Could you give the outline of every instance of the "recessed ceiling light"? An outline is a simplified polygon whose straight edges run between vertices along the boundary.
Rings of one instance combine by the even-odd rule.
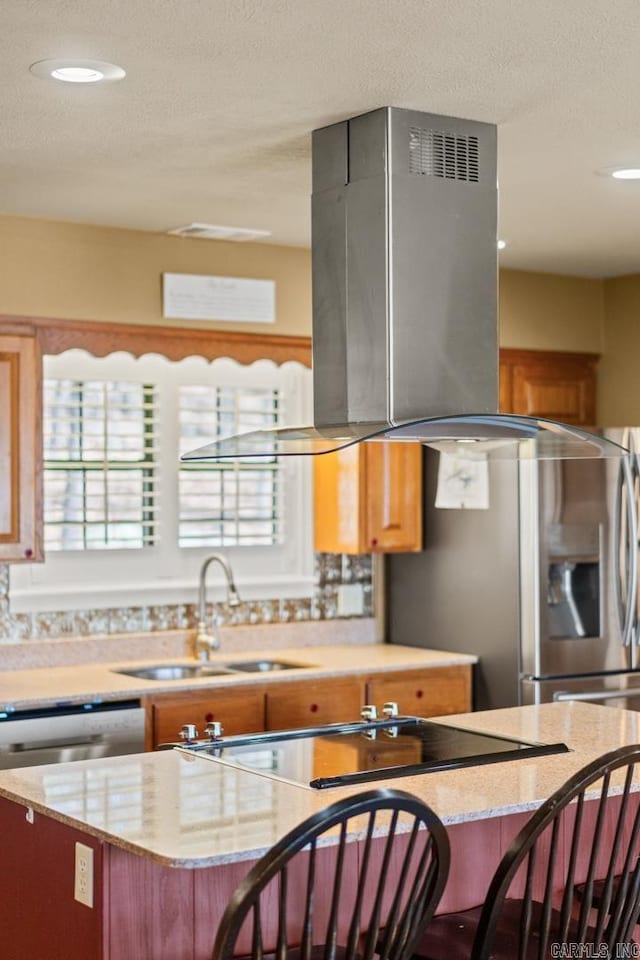
[[[640,168],[622,168],[611,171],[611,176],[616,179],[627,180],[635,180],[640,179]]]
[[[499,239],[497,242],[497,246],[498,250],[502,250],[506,248],[507,243],[505,240]]]
[[[123,78],[126,74],[124,69],[114,64],[97,60],[77,59],[52,59],[39,61],[31,65],[29,69],[37,77],[73,83],[91,83],[118,80]]]

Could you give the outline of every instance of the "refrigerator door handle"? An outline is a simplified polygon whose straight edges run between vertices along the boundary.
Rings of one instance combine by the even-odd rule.
[[[629,516],[628,539],[628,586],[627,599],[629,626],[629,639],[631,644],[637,647],[639,642],[638,629],[637,603],[638,597],[638,504],[637,493],[640,476],[639,456],[635,449],[633,434],[630,430],[630,437],[631,463],[629,471],[628,512]]]
[[[637,517],[634,485],[634,470],[631,465],[630,456],[636,461],[635,453],[621,459],[620,463],[616,493],[614,527],[614,553],[616,569],[614,580],[617,615],[623,645],[628,646],[637,641],[635,626],[636,622],[635,610],[637,599],[637,554],[638,550],[637,539]],[[626,562],[624,572],[621,563],[621,553],[624,548]],[[623,515],[622,503],[626,493],[626,508]],[[623,576],[625,580],[625,592],[623,598]]]
[[[612,699],[629,698],[640,697],[640,688],[619,688],[612,690],[574,693],[562,692],[553,693],[553,701],[604,701]]]

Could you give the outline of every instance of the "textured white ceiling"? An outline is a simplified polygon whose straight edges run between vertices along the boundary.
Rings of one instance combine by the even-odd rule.
[[[507,267],[598,276],[640,272],[640,183],[615,182],[594,173],[603,166],[640,165],[640,5],[637,0],[101,0],[12,0],[4,5],[0,47],[0,212],[161,231],[194,221],[271,229],[275,243],[309,243],[310,129],[386,104],[495,122],[499,125],[500,233],[510,242],[500,261]],[[128,70],[124,81],[103,85],[63,84],[36,79],[27,69],[33,61],[66,56],[110,60]]]

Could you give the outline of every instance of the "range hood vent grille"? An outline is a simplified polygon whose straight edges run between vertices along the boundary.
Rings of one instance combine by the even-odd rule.
[[[466,136],[413,126],[409,129],[409,172],[411,173],[447,179],[478,182],[480,177],[478,139],[474,136]]]

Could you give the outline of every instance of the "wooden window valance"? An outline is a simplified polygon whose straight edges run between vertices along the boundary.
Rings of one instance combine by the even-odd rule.
[[[105,356],[116,351],[126,351],[137,357],[150,353],[157,353],[176,361],[194,355],[211,360],[224,356],[245,364],[267,358],[278,364],[288,361],[295,361],[311,367],[311,337],[248,333],[207,329],[139,324],[132,324],[11,316],[0,316],[0,333],[36,335],[42,354],[55,355],[70,349],[83,349],[95,356]]]

